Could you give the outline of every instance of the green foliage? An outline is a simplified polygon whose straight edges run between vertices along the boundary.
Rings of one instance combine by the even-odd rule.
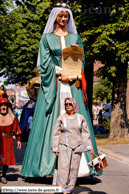
[[[106,99],[110,99],[111,102],[112,98],[112,93],[113,83],[109,81],[107,77],[104,79],[100,79],[98,80],[98,84],[95,84],[93,88],[93,99],[104,101]]]
[[[1,61],[0,62],[0,72],[1,70],[0,76],[4,75],[4,77],[8,79],[6,83],[18,83],[21,81],[26,83],[27,80],[34,76],[35,76],[34,69],[36,67],[37,59],[39,44],[40,38],[41,40],[42,33],[47,21],[49,13],[49,9],[52,3],[49,1],[41,2],[37,0],[38,1],[27,1],[28,4],[25,3],[21,1],[22,5],[23,6],[19,6],[3,17],[3,21],[1,21],[1,25],[4,24],[1,28],[0,36],[1,38],[1,44],[2,46],[0,50]],[[29,3],[29,8],[28,6]]]
[[[128,1],[122,0],[116,1],[112,0],[108,1],[103,0],[101,1],[92,0],[89,2],[79,1],[79,3],[75,2],[74,4],[78,4],[83,6],[81,8],[82,12],[80,12],[80,6],[74,14],[77,27],[83,40],[85,48],[86,64],[90,66],[96,60],[101,61],[105,66],[101,68],[99,72],[101,77],[115,77],[116,75],[117,67],[120,65],[126,65],[129,60],[129,5]]]
[[[103,125],[107,128],[105,129],[109,131],[110,129],[110,119],[109,118],[106,119],[107,121],[108,122]]]
[[[13,1],[11,0],[1,0],[0,3],[0,18],[3,14],[3,16],[7,14],[9,12],[10,8],[11,8],[15,7],[13,5]]]
[[[127,77],[129,80],[129,66],[127,69]]]

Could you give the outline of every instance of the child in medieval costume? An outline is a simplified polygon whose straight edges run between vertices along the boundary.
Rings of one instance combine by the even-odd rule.
[[[83,116],[75,112],[76,107],[77,105],[73,98],[66,98],[65,101],[65,107],[66,113],[62,115],[59,116],[56,122],[55,129],[54,129],[52,145],[51,150],[53,152],[59,157],[58,160],[58,166],[57,171],[55,171],[53,182],[53,185],[57,185],[62,187],[62,191],[65,193],[70,193],[73,191],[76,181],[78,174],[79,165],[81,157],[82,152],[90,150],[93,154],[93,150],[92,145],[90,139],[90,135],[88,127],[86,122]]]

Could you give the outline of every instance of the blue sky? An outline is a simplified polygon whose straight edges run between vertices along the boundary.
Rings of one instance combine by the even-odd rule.
[[[15,86],[14,84],[10,84],[5,86],[7,90],[8,89],[12,87],[16,87]],[[2,77],[0,77],[0,81],[4,82],[5,79]]]

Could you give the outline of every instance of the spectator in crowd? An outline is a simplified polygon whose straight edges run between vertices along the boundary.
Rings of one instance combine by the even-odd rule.
[[[20,106],[16,104],[15,116],[18,118],[19,124],[20,122],[20,120],[22,111],[22,107],[20,107]]]
[[[99,111],[102,110],[102,107],[100,102],[99,105],[97,107],[97,116],[99,116]]]
[[[99,123],[101,124],[97,124],[93,126],[94,132],[95,135],[99,130],[102,134],[105,134],[109,132],[106,130],[106,126],[104,125],[108,122],[106,121],[108,120],[104,119]]]
[[[107,103],[104,107],[103,109],[104,111],[104,117],[106,118],[110,118],[111,116],[111,106],[110,101],[111,100],[107,99]]]
[[[99,124],[103,121],[104,117],[102,112],[102,108],[99,112],[98,117],[98,124]]]
[[[12,107],[12,111],[15,116],[16,106],[13,102]]]
[[[29,137],[29,136],[32,125],[33,120],[34,110],[32,110],[31,115],[28,119],[27,127],[28,139]]]
[[[96,120],[97,118],[97,109],[96,105],[93,104],[92,107],[93,119]]]

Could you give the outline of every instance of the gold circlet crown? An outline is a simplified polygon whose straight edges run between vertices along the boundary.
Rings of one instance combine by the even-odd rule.
[[[69,4],[68,2],[64,3],[61,1],[60,2],[56,1],[55,4],[55,6],[53,7],[64,8],[71,9],[71,3]]]

